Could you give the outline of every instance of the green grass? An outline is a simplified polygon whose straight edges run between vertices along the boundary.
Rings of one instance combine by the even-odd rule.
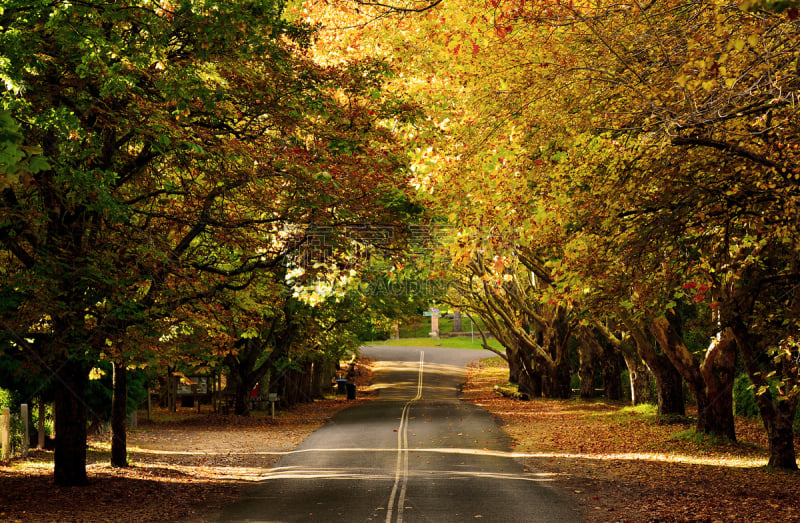
[[[403,338],[396,340],[376,341],[374,345],[405,346],[415,346],[426,347],[439,346],[447,348],[472,349],[478,350],[483,348],[481,337],[476,335],[474,343],[470,337],[444,338],[437,339],[418,337],[420,338]],[[489,339],[489,345],[499,350],[503,350],[500,344],[495,339]]]
[[[627,406],[621,409],[621,412],[624,413],[630,414],[644,418],[648,418],[656,416],[658,413],[658,409],[657,405],[651,404],[640,404],[633,406]]]
[[[431,321],[430,317],[421,317],[417,322],[409,324],[404,324],[400,326],[400,334],[401,338],[423,338],[429,336],[431,328]],[[453,333],[453,319],[442,317],[439,320],[439,331],[443,334]],[[462,332],[466,333],[470,333],[472,329],[472,322],[466,315],[462,315]],[[476,338],[480,338],[479,331],[483,324],[476,321],[474,331]]]
[[[731,443],[731,441],[721,436],[713,434],[701,432],[697,432],[694,428],[691,428],[677,433],[673,435],[674,439],[679,440],[688,441],[696,444],[702,448],[706,448],[723,445],[724,444]]]

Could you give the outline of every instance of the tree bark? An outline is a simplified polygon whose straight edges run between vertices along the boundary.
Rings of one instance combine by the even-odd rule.
[[[571,377],[569,365],[563,365],[554,366],[542,377],[543,389],[543,393],[545,397],[559,399],[569,399],[572,393],[571,384]]]
[[[585,399],[590,399],[595,397],[595,380],[594,375],[595,351],[593,345],[584,341],[578,346],[579,358],[580,398]]]
[[[752,383],[759,388],[764,387],[763,391],[757,391],[755,398],[768,437],[769,447],[769,467],[791,470],[798,470],[794,441],[794,419],[796,415],[798,404],[798,396],[792,396],[780,401],[775,400],[758,362],[757,353],[754,349],[755,342],[745,324],[740,319],[736,319],[732,322],[732,328],[745,368]]]
[[[665,316],[651,320],[651,330],[662,349],[690,388],[697,401],[698,413],[696,428],[698,432],[709,433],[735,440],[735,432],[732,395],[732,386],[735,375],[734,371],[735,361],[735,346],[732,339],[727,336],[714,347],[708,350],[701,365],[684,343],[680,335]]]
[[[324,368],[326,365],[323,358],[320,359],[311,363],[311,375],[310,394],[312,399],[319,399],[323,397],[323,386]]]
[[[600,360],[604,386],[604,398],[611,401],[618,401],[622,399],[622,390],[621,367],[619,356],[619,352],[605,343],[602,347],[602,354]]]
[[[642,358],[637,354],[633,353],[629,347],[622,351],[623,357],[629,372],[631,392],[631,404],[636,405],[652,403],[654,399],[650,387],[650,378],[651,374]]]
[[[633,325],[628,322],[627,326],[635,342],[637,352],[646,363],[655,378],[658,408],[658,414],[664,416],[672,415],[685,416],[685,400],[683,388],[683,379],[667,356],[656,352],[654,342],[639,325]]]
[[[519,383],[520,379],[520,374],[524,372],[521,357],[521,352],[516,344],[511,344],[506,347],[506,357],[509,369],[509,376],[508,378],[510,383]]]
[[[69,359],[57,369],[54,381],[55,395],[55,426],[56,436],[54,458],[54,482],[60,486],[82,486],[88,483],[86,468],[87,412],[85,401],[88,386],[90,366],[86,362]]]
[[[126,428],[127,406],[127,370],[125,364],[115,362],[113,366],[113,380],[112,413],[111,425],[112,429],[111,460],[112,467],[128,467],[127,454],[127,439]]]
[[[516,360],[519,364],[518,377],[518,388],[519,392],[527,394],[532,398],[540,398],[543,394],[543,381],[542,374],[539,370],[538,366],[532,358],[531,354],[527,350],[520,348],[516,352]]]

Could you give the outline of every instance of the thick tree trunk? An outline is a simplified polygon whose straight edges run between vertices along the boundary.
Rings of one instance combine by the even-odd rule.
[[[791,470],[798,470],[794,441],[794,422],[798,405],[798,397],[794,396],[780,401],[775,400],[767,382],[764,378],[764,373],[759,365],[755,344],[749,331],[743,322],[737,319],[731,322],[734,335],[746,370],[751,381],[756,387],[766,389],[760,394],[756,394],[755,398],[767,434],[769,445],[769,467]]]
[[[520,393],[526,394],[532,398],[540,398],[542,395],[542,380],[541,375],[537,374],[532,375],[524,370],[519,373],[518,389]]]
[[[649,364],[650,368],[653,372],[656,382],[658,409],[658,414],[664,416],[686,416],[685,405],[686,402],[683,385],[683,378],[665,356],[660,356],[657,360],[658,362],[656,366]]]
[[[600,364],[603,376],[604,390],[604,398],[611,401],[618,401],[622,399],[622,390],[621,367],[618,351],[613,348],[606,345],[602,347],[602,355],[600,359]]]
[[[547,373],[543,376],[543,392],[545,397],[559,399],[569,399],[572,393],[571,384],[571,376],[569,366],[564,364],[556,365],[549,369]]]
[[[523,371],[523,363],[521,357],[521,351],[515,347],[506,347],[506,354],[509,370],[509,376],[508,378],[510,383],[520,383],[520,375]]]
[[[535,362],[528,347],[514,342],[512,346],[516,347],[510,351],[507,347],[507,355],[509,359],[509,367],[511,367],[513,361],[516,368],[515,374],[519,392],[527,394],[532,398],[541,398],[544,392],[542,371],[540,371],[541,367]]]
[[[653,397],[650,386],[650,378],[651,374],[642,358],[632,352],[628,346],[622,351],[624,360],[628,369],[630,379],[631,395],[631,404],[636,405],[645,404],[653,402]]]
[[[733,410],[732,395],[724,392],[716,392],[712,394],[704,394],[696,395],[697,403],[698,415],[696,427],[697,432],[700,432],[722,436],[731,440],[735,440],[735,430]]]
[[[682,378],[666,355],[658,354],[653,340],[640,325],[627,322],[626,324],[635,342],[637,353],[646,363],[653,375],[655,380],[658,406],[658,414],[663,416],[670,415],[685,416],[685,401]]]
[[[60,486],[80,486],[87,485],[86,462],[87,422],[86,396],[90,366],[81,361],[68,360],[58,368],[54,381],[55,393],[55,427],[56,437],[54,457],[54,482]]]
[[[127,454],[126,422],[127,412],[127,370],[125,365],[115,362],[113,368],[113,381],[112,414],[111,424],[112,430],[111,459],[111,465],[114,467],[128,467]]]
[[[251,391],[255,385],[254,383],[238,381],[234,390],[234,414],[241,416],[249,416],[250,410],[250,395]]]
[[[735,440],[735,431],[733,411],[732,387],[735,376],[734,370],[735,362],[735,345],[731,336],[727,334],[706,352],[702,365],[698,363],[691,351],[685,345],[680,335],[667,319],[663,317],[654,319],[651,323],[651,329],[656,339],[664,352],[684,379],[697,400],[698,414],[696,431],[709,433]]]
[[[311,363],[311,384],[310,393],[312,399],[320,399],[324,396],[323,389],[323,380],[325,375],[324,370],[326,364],[323,359]]]
[[[578,347],[579,356],[580,397],[583,399],[590,399],[595,397],[595,382],[594,375],[595,351],[592,343],[582,342]]]
[[[781,402],[776,410],[771,398],[759,398],[757,395],[756,400],[762,415],[762,419],[768,436],[769,446],[769,457],[768,466],[771,467],[792,470],[798,470],[795,449],[793,420],[796,414],[797,404],[796,397],[792,406],[786,402]]]

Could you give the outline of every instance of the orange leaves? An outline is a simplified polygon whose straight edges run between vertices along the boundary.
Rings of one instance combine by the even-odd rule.
[[[512,25],[509,25],[505,26],[495,26],[495,31],[498,37],[502,39],[513,31],[513,27]]]

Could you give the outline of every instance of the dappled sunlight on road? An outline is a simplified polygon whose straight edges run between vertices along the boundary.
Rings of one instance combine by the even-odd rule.
[[[705,465],[718,467],[745,468],[762,467],[767,464],[767,460],[763,459],[744,456],[740,457],[730,457],[710,456],[706,457],[676,454],[654,453],[611,453],[607,454],[597,453],[555,453],[541,452],[539,453],[512,453],[513,457],[526,458],[569,459],[597,460],[602,461],[643,461],[698,465]]]
[[[654,453],[600,453],[512,452],[483,449],[461,448],[420,448],[410,447],[408,452],[422,454],[463,455],[474,456],[487,456],[513,459],[536,458],[547,459],[576,459],[598,461],[644,461],[743,468],[762,467],[766,465],[766,459],[743,456],[739,457],[728,457],[710,456],[706,457],[676,454]],[[314,453],[352,453],[358,455],[366,453],[380,453],[395,454],[396,448],[359,448],[304,449],[282,452],[248,452],[244,453],[230,452],[165,451],[161,450],[135,449],[130,454],[176,455],[195,456],[199,459],[211,457],[223,457],[234,458],[238,456],[279,456]]]
[[[284,467],[271,470],[254,479],[264,480],[285,479],[307,479],[378,480],[390,481],[394,479],[394,473],[381,473],[377,471],[365,471],[360,468],[334,468]],[[553,474],[547,473],[515,474],[462,470],[418,470],[409,472],[410,477],[421,477],[433,479],[447,479],[474,478],[508,480],[540,482],[548,482]]]

